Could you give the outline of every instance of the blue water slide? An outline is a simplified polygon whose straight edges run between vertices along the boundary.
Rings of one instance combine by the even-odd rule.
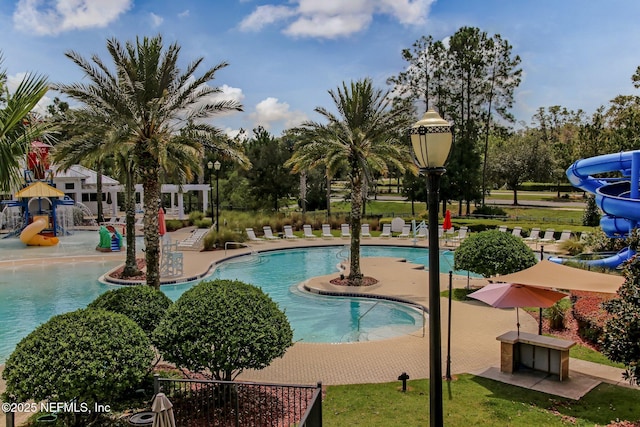
[[[585,191],[595,194],[595,202],[605,214],[601,219],[600,226],[609,237],[626,237],[629,233],[640,221],[640,150],[597,156],[577,161],[567,169],[566,174],[572,185]],[[632,250],[624,250],[613,256],[602,259],[586,261],[590,265],[614,268],[634,254]],[[617,178],[598,178],[591,176],[605,173],[619,172],[623,177]],[[561,262],[560,258],[554,258],[554,262]]]

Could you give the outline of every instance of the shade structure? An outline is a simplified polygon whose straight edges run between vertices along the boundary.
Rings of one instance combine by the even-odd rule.
[[[445,213],[445,215],[443,223],[443,228],[444,230],[448,230],[452,228],[451,215],[451,214],[450,210],[447,209]]]
[[[15,195],[16,198],[24,198],[47,197],[64,197],[65,193],[43,182],[38,181],[19,191]]]
[[[175,419],[173,411],[173,405],[164,393],[158,393],[155,397],[152,406],[152,411],[154,412],[153,427],[176,427]]]
[[[167,231],[165,219],[165,213],[164,208],[160,207],[158,212],[158,216],[159,232],[160,236],[164,236],[165,235]]]
[[[552,288],[566,290],[576,290],[596,292],[615,294],[620,287],[624,282],[624,277],[617,275],[594,272],[565,265],[553,263],[547,260],[543,260],[537,264],[525,270],[507,275],[492,278],[492,280],[524,284],[532,286]]]
[[[517,326],[519,334],[519,318],[518,307],[540,307],[544,308],[549,307],[567,295],[563,293],[551,289],[525,285],[516,283],[492,283],[468,295],[470,297],[479,300],[497,308],[516,308],[517,316]]]

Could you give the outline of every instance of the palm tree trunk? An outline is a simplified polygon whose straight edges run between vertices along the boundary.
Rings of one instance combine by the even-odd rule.
[[[361,229],[362,207],[362,172],[354,168],[352,171],[352,198],[350,224],[351,225],[350,272],[348,277],[350,285],[355,286],[361,286],[363,277],[360,266],[360,245]]]
[[[130,216],[135,217],[135,190],[132,171],[129,168],[126,172],[125,185],[125,207],[127,222],[126,245],[126,254],[125,267],[123,271],[123,277],[130,277],[140,275],[140,270],[138,269],[136,257],[135,232],[135,219],[132,220],[131,224],[133,224],[132,230],[129,229],[129,220]]]
[[[96,189],[97,195],[96,194],[97,207],[97,221],[100,225],[100,223],[104,222],[103,205],[102,203],[103,199],[103,189],[102,180],[103,168],[102,161],[99,160],[97,163]]]
[[[160,246],[159,231],[158,214],[160,198],[160,188],[159,177],[156,169],[154,172],[149,173],[143,178],[144,198],[144,238],[145,244],[146,274],[147,285],[160,289]]]

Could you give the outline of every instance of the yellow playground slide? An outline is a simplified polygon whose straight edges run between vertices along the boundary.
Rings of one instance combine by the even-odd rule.
[[[48,218],[44,216],[39,217],[35,217],[33,222],[23,229],[20,235],[20,240],[28,246],[53,246],[59,243],[59,239],[56,237],[49,237],[38,234],[48,226]]]

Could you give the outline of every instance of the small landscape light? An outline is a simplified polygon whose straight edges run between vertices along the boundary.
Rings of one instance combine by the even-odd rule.
[[[397,379],[402,381],[402,392],[406,392],[406,383],[409,378],[410,378],[408,374],[405,372],[403,372]]]

